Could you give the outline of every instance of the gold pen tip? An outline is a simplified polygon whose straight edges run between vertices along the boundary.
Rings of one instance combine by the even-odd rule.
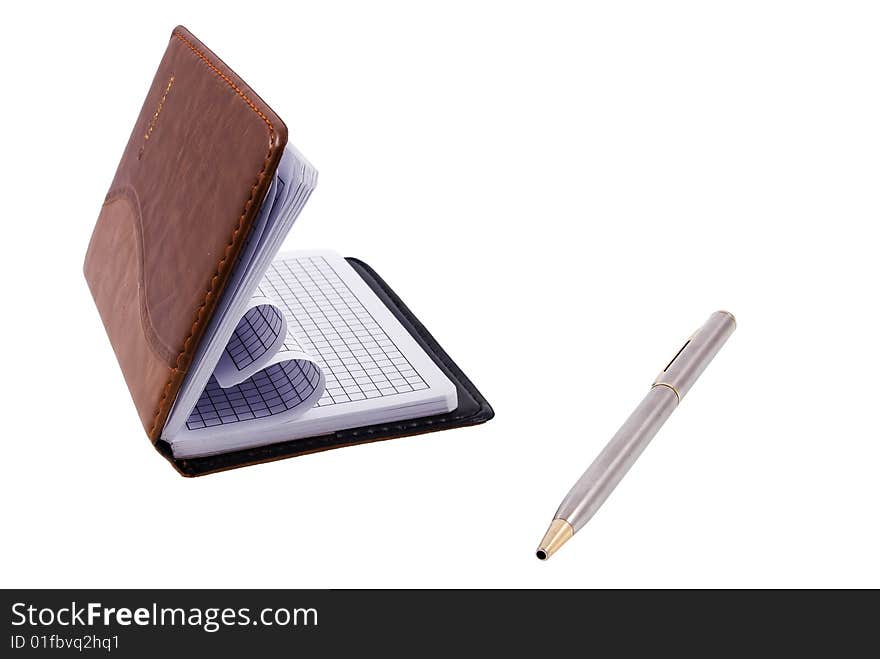
[[[551,556],[566,542],[572,537],[574,533],[573,528],[569,522],[563,519],[556,518],[552,521],[537,550],[536,555],[539,560],[546,560]]]

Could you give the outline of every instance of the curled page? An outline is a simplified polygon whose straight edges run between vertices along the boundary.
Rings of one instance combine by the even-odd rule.
[[[267,366],[270,360],[280,349],[284,343],[287,332],[287,321],[282,311],[266,297],[255,296],[249,301],[246,311],[238,324],[215,369],[213,374],[220,386],[226,388],[239,384]]]
[[[244,421],[255,422],[271,419],[273,423],[290,420],[310,409],[321,397],[325,388],[325,375],[319,363],[303,349],[298,339],[288,331],[286,318],[280,308],[266,297],[257,295],[250,300],[206,387],[185,423],[186,431],[212,430],[233,430],[232,426]]]
[[[270,364],[250,378],[229,388],[222,388],[215,377],[211,377],[209,383],[186,422],[186,429],[190,431],[234,425],[244,421],[254,423],[271,418],[273,422],[293,419],[312,407],[324,391],[324,374],[316,362],[305,359],[289,359],[291,353],[279,352],[272,359]]]

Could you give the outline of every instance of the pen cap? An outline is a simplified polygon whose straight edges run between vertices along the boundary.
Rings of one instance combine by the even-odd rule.
[[[683,399],[694,383],[721,348],[736,328],[736,322],[733,315],[725,311],[717,311],[711,315],[704,325],[693,334],[655,380],[654,386],[667,386],[675,392],[679,400]]]

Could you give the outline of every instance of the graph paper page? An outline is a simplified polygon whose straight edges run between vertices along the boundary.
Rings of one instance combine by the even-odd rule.
[[[280,363],[292,355],[301,360],[305,355],[323,377],[323,389],[306,411],[293,414],[282,404],[277,405],[279,417],[265,416],[258,425],[251,419],[227,415],[227,420],[209,427],[191,417],[186,428],[173,441],[176,455],[206,454],[242,445],[235,438],[246,438],[247,445],[308,435],[315,432],[410,418],[429,412],[438,414],[458,406],[454,386],[363,280],[339,254],[326,251],[282,253],[273,262],[260,284],[256,295],[273,303],[282,312],[287,324],[286,338],[273,362]],[[213,377],[204,396],[216,396],[224,391]],[[309,382],[309,373],[293,371],[290,379]],[[276,374],[275,380],[290,388],[282,375]],[[272,383],[261,382],[262,390],[271,389]],[[254,385],[248,381],[239,386],[250,386],[252,399]],[[192,448],[188,452],[180,447],[187,441]]]

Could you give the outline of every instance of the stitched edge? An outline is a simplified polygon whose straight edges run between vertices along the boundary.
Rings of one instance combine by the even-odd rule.
[[[231,238],[218,262],[216,270],[210,281],[205,297],[194,313],[195,317],[189,333],[185,339],[175,361],[175,365],[171,368],[169,378],[165,385],[154,416],[149,435],[152,441],[160,415],[170,391],[176,375],[181,371],[181,361],[189,351],[189,345],[203,318],[203,311],[216,292],[223,269],[243,224],[249,208],[253,202],[256,191],[268,167],[274,148],[275,129],[271,121],[238,86],[186,38],[176,31],[172,34],[234,91],[267,125],[269,132],[269,147],[261,169],[257,174],[256,178],[238,221],[232,232]]]
[[[172,73],[162,96],[159,101],[158,106],[150,121],[143,138],[143,142],[138,152],[138,160],[141,160],[144,154],[146,145],[156,126],[168,95],[175,81],[175,77]]]

